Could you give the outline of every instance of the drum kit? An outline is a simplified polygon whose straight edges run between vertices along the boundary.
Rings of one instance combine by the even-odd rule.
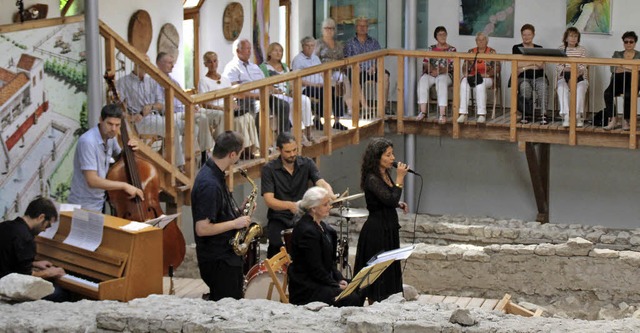
[[[330,210],[330,215],[341,218],[339,221],[340,224],[337,248],[338,268],[343,274],[345,278],[350,279],[353,273],[351,265],[349,263],[349,226],[351,218],[358,218],[367,217],[369,214],[366,209],[350,207],[349,201],[364,197],[363,193],[347,196],[349,195],[342,195],[331,203],[338,206]],[[272,281],[268,273],[264,261],[258,262],[259,254],[258,252],[259,248],[257,240],[254,240],[245,258],[245,293],[244,298],[251,299],[266,299],[269,287]],[[281,232],[281,236],[287,252],[291,253],[291,242],[293,229],[286,229]],[[280,271],[275,274],[282,281],[285,277],[284,271]],[[279,296],[277,292],[272,295],[272,300],[279,301]]]
[[[342,218],[345,220],[339,220],[340,225],[337,249],[338,268],[346,279],[352,279],[353,271],[349,261],[349,227],[351,218],[361,218],[366,217],[370,214],[366,209],[358,208],[351,208],[349,201],[360,198],[365,195],[361,193],[353,195],[340,197],[332,202],[334,204],[339,203],[339,206],[330,210],[330,215]]]

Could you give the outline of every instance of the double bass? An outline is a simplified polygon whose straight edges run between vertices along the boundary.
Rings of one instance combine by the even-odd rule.
[[[130,198],[126,192],[118,190],[108,190],[109,201],[114,208],[118,217],[135,221],[144,221],[156,218],[163,214],[159,201],[160,187],[159,175],[154,165],[148,160],[136,154],[128,144],[129,140],[128,125],[126,107],[120,100],[113,80],[113,76],[106,73],[105,78],[112,96],[113,102],[117,103],[123,108],[123,115],[121,129],[122,150],[121,157],[109,170],[107,174],[107,179],[115,181],[125,182],[143,190],[144,196],[144,201],[138,197]],[[182,263],[187,249],[183,235],[175,221],[171,221],[163,230],[163,267],[164,275],[172,275],[172,271]]]

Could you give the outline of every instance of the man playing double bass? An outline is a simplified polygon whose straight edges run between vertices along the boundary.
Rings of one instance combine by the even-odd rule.
[[[230,243],[238,229],[248,227],[250,223],[250,216],[246,215],[242,216],[225,182],[225,171],[238,161],[243,148],[243,138],[239,133],[231,131],[225,131],[216,138],[212,156],[200,170],[195,180],[191,194],[192,212],[193,217],[197,259],[201,277],[210,289],[209,299],[215,301],[228,297],[239,299],[243,297],[243,258],[235,253]]]
[[[137,196],[144,200],[144,196],[142,190],[125,182],[108,180],[106,176],[111,162],[121,154],[121,148],[118,143],[116,137],[120,130],[122,118],[122,108],[116,104],[108,104],[103,107],[98,125],[90,129],[79,137],[73,163],[73,173],[68,203],[79,204],[84,209],[100,212],[104,212],[105,198],[105,190],[123,190],[132,198]],[[137,150],[137,141],[129,140],[128,144],[133,150]]]

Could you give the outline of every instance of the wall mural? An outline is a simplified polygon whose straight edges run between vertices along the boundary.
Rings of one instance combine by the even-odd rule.
[[[459,0],[459,34],[473,36],[480,32],[484,33],[488,36],[513,38],[514,34],[514,19],[515,7],[514,0]]]
[[[581,0],[567,0],[566,21],[566,26],[569,27],[574,26],[584,33],[605,34],[611,34],[611,0],[593,0],[589,1]]]
[[[86,71],[84,22],[0,34],[0,89],[0,189],[0,216],[5,220],[22,214],[28,203],[37,195],[49,196],[58,201],[66,201],[72,169],[73,151],[77,136],[87,125],[86,100]]]
[[[260,64],[266,61],[266,50],[270,42],[269,39],[269,26],[270,16],[269,12],[270,6],[270,0],[252,0],[253,18],[252,27],[253,25],[253,53],[256,64]]]

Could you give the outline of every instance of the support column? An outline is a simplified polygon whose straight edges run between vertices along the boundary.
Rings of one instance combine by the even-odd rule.
[[[543,223],[549,223],[549,194],[550,152],[550,145],[547,143],[538,143],[526,142],[525,148],[525,152],[529,168],[530,176],[538,211],[536,221]]]
[[[405,60],[405,65],[403,69],[405,74],[404,87],[404,94],[397,97],[405,99],[404,110],[397,110],[397,112],[404,112],[405,116],[415,116],[415,93],[416,71],[416,62],[415,58],[410,57]],[[405,24],[404,29],[405,33],[404,48],[408,50],[416,50],[417,0],[405,0],[404,12],[405,20]],[[416,176],[410,175],[405,182],[404,199],[407,203],[411,212],[417,213],[416,209],[415,192],[415,180]],[[410,134],[404,136],[405,144],[405,151],[406,163],[414,170],[416,166],[415,151],[415,134]]]
[[[101,73],[100,58],[100,50],[99,43],[100,39],[99,32],[98,0],[85,0],[85,41],[86,53],[87,75],[87,105],[88,121],[89,129],[98,123],[100,113],[102,106],[102,89],[103,73]]]

